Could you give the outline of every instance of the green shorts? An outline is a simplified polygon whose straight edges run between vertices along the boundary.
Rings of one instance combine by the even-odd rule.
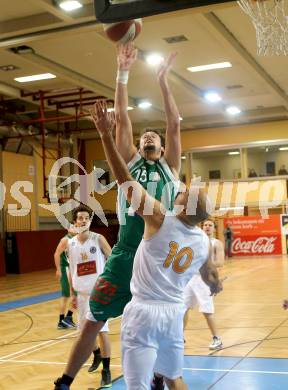
[[[132,296],[130,290],[130,283],[132,275],[133,263],[136,251],[122,247],[122,246],[118,244],[113,247],[112,252],[105,266],[104,272],[99,276],[90,296],[90,310],[94,318],[99,321],[119,316],[122,314],[125,306],[131,300]]]
[[[61,266],[61,279],[60,277],[61,293],[62,297],[70,297],[70,287],[68,278],[67,273],[67,266]]]

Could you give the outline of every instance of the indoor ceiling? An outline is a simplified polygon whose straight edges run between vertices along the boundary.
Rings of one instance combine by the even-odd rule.
[[[165,128],[165,119],[160,91],[156,83],[155,69],[150,67],[143,59],[146,52],[158,52],[165,56],[176,50],[178,55],[170,77],[171,86],[183,121],[181,123],[182,130],[236,125],[236,124],[288,119],[288,98],[287,57],[257,57],[255,30],[248,16],[241,11],[235,1],[203,10],[192,9],[151,17],[144,19],[143,30],[135,43],[140,52],[139,59],[131,74],[129,84],[130,105],[135,108],[130,113],[136,134],[146,127]],[[14,65],[16,69],[8,71],[0,70],[0,108],[3,114],[14,114],[24,122],[38,116],[39,100],[32,100],[31,96],[21,96],[21,88],[28,92],[43,90],[65,90],[79,88],[90,92],[86,97],[102,96],[113,100],[116,74],[116,46],[105,37],[102,26],[95,19],[92,0],[81,0],[83,7],[79,10],[68,13],[55,6],[53,0],[14,0],[10,2],[2,0],[0,20],[0,67]],[[56,74],[56,79],[20,84],[13,79],[16,77],[49,72]],[[220,62],[231,61],[231,68],[192,73],[186,67]],[[209,90],[215,90],[224,98],[220,104],[207,103],[202,95]],[[242,111],[241,115],[232,117],[225,113],[226,105],[237,105]],[[149,99],[152,103],[152,108],[144,111],[136,107],[138,99]],[[184,35],[185,40],[170,44],[164,38]],[[45,115],[55,115],[55,106],[49,105],[45,100]],[[77,125],[80,129],[90,127],[89,121],[81,120]],[[79,135],[84,138],[95,138],[95,132],[89,131]],[[64,115],[74,113],[74,108],[63,108],[59,111]],[[45,125],[50,130],[56,129],[56,123],[50,122]],[[70,126],[76,127],[72,120]]]

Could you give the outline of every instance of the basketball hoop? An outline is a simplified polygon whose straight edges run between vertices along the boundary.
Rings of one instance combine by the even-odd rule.
[[[262,56],[271,55],[288,55],[288,0],[239,0],[238,3],[242,10],[249,15],[256,30],[257,48],[257,53]]]

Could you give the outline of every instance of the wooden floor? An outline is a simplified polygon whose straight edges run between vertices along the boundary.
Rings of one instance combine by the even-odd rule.
[[[281,308],[281,302],[284,297],[288,297],[288,277],[287,256],[274,257],[246,258],[228,261],[222,271],[222,275],[228,276],[224,284],[224,290],[216,299],[216,315],[219,333],[223,340],[224,349],[213,353],[218,356],[238,356],[284,358],[288,358],[288,313]],[[9,390],[21,388],[21,390],[47,390],[53,388],[52,381],[62,373],[72,344],[77,331],[60,331],[56,329],[58,313],[58,301],[54,300],[38,304],[0,312],[0,390]],[[57,291],[58,284],[54,276],[54,270],[23,275],[13,275],[0,279],[0,303]],[[186,343],[185,354],[190,355],[207,355],[212,354],[207,347],[210,341],[210,335],[203,316],[196,311],[191,313],[188,328],[185,335]],[[121,366],[119,340],[119,331],[120,319],[110,322],[112,349],[111,369],[113,378],[121,376]],[[87,367],[83,367],[72,388],[76,390],[92,390],[98,388],[100,379],[99,370],[94,374],[87,374]]]

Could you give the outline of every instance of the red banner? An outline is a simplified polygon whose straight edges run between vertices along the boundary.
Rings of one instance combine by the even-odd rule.
[[[271,215],[267,218],[263,218],[260,216],[237,217],[224,219],[225,226],[229,223],[233,232],[232,255],[235,256],[256,256],[282,254],[281,234],[280,215]]]

